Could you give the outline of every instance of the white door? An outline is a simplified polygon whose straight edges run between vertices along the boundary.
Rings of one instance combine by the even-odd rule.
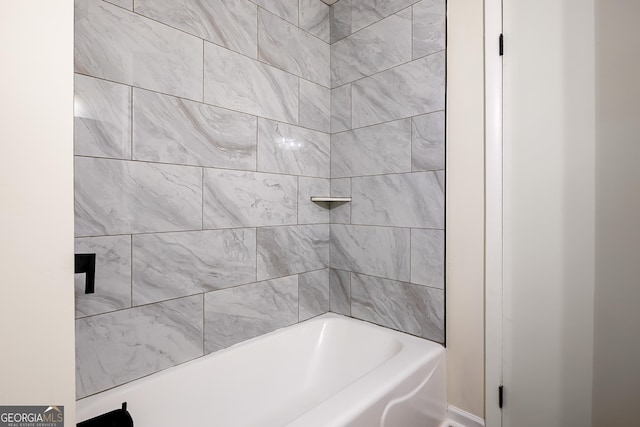
[[[503,303],[502,322],[504,404],[501,423],[506,427],[590,427],[593,349],[594,223],[595,90],[594,83],[594,0],[503,0],[503,27],[505,50],[503,60],[503,184],[502,271]],[[490,298],[494,284],[487,279],[487,327],[491,327]],[[490,419],[491,394],[487,390],[487,426],[499,425],[497,419]],[[493,325],[494,331],[487,329],[487,343],[496,333],[497,326]],[[488,228],[487,243],[495,238]]]

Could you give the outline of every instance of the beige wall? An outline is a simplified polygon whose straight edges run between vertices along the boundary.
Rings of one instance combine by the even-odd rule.
[[[449,404],[484,419],[484,147],[483,0],[449,0],[448,5],[447,158],[447,291],[446,298],[448,389]]]
[[[593,0],[504,0],[504,29],[506,49],[504,59],[504,296],[505,395],[504,425],[512,427],[590,427],[591,411],[595,221],[595,176],[594,5]]]
[[[604,427],[622,425],[637,425],[638,387],[640,383],[640,341],[637,334],[640,329],[640,227],[638,223],[640,216],[640,168],[638,164],[640,157],[640,85],[638,81],[640,74],[640,3],[635,0],[596,0],[596,72],[597,106],[596,126],[597,130],[596,157],[596,277],[593,403],[593,427]]]
[[[74,389],[73,234],[72,100],[73,94],[73,0],[3,1],[0,17],[0,46],[2,94],[0,101],[2,155],[0,159],[0,255],[0,269],[2,276],[0,290],[0,405],[65,405],[67,426],[75,425]]]

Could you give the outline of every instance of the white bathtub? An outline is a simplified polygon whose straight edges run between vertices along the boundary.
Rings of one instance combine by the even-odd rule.
[[[334,426],[437,427],[446,423],[445,352],[442,346],[428,341],[356,320],[329,313],[311,320],[256,338],[204,357],[78,401],[77,406],[78,422],[118,408],[125,401],[137,427],[198,427],[205,426],[228,427],[330,427]]]

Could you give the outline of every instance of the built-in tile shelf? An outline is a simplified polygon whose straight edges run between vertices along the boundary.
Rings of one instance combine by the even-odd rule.
[[[310,198],[312,202],[349,202],[353,201],[351,197],[337,197],[317,196],[311,196],[311,198]]]

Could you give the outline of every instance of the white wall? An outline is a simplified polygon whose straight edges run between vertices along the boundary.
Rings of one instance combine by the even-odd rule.
[[[640,3],[635,0],[596,0],[596,85],[597,89],[596,202],[596,259],[595,326],[593,401],[593,427],[638,425],[638,386],[640,382],[640,341],[638,335],[640,328],[640,219],[640,110],[640,85],[638,81],[640,74]]]
[[[67,425],[75,425],[74,389],[75,385],[74,359],[73,234],[73,169],[72,165],[73,93],[73,0],[32,0],[28,1],[3,1],[0,16],[0,46],[2,94],[0,98],[0,108],[2,154],[0,158],[0,269],[2,276],[0,290],[0,404],[27,405],[64,405]]]
[[[505,125],[504,148],[504,222],[505,388],[504,425],[514,427],[589,427],[591,423],[591,399],[593,339],[595,165],[594,0],[504,0],[505,55],[504,60],[504,115]]]
[[[484,419],[484,137],[483,12],[484,2],[480,0],[448,0],[447,112],[447,243],[446,325],[447,339],[448,390],[449,404]]]

